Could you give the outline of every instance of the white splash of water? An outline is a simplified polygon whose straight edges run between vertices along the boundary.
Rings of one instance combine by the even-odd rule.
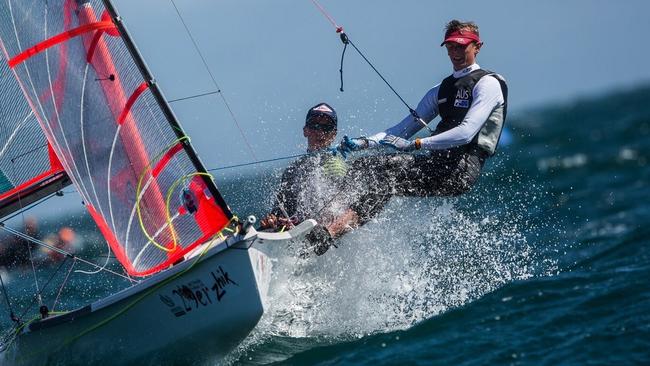
[[[476,218],[455,209],[451,201],[434,199],[394,198],[378,217],[364,226],[346,235],[337,242],[338,248],[331,248],[324,256],[301,259],[297,257],[298,247],[275,248],[271,254],[275,261],[268,310],[254,333],[240,348],[239,354],[274,337],[346,339],[407,328],[418,322],[478,298],[506,283],[532,276],[533,251],[526,239],[518,222],[487,216]]]

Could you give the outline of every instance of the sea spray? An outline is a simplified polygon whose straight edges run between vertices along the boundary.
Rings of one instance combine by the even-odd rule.
[[[457,207],[458,199],[431,199],[395,197],[381,214],[366,225],[346,235],[337,242],[338,248],[333,248],[322,257],[299,258],[297,245],[271,249],[274,265],[268,309],[256,331],[232,356],[232,360],[243,359],[259,345],[279,342],[283,339],[292,339],[292,344],[304,338],[307,349],[319,344],[329,344],[374,334],[404,329],[449,309],[464,305],[509,282],[526,279],[536,274],[538,257],[527,239],[526,226],[521,222],[523,216],[468,213]],[[287,356],[265,355],[259,362],[277,361]]]

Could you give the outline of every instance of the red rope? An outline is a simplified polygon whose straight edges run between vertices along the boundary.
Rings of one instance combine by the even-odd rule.
[[[334,27],[335,28],[337,33],[342,33],[343,31],[343,27],[338,25],[331,15],[327,12],[321,4],[316,0],[311,0],[312,2],[327,19]]]

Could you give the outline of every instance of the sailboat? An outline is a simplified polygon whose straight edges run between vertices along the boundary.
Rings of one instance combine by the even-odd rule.
[[[123,22],[110,0],[0,0],[0,45],[4,59],[1,68],[2,124],[10,133],[2,135],[0,155],[0,215],[4,217],[72,184],[83,199],[84,205],[133,285],[119,292],[67,313],[49,314],[46,306],[31,320],[17,319],[12,335],[3,346],[2,359],[9,364],[46,364],[56,362],[79,364],[182,362],[211,359],[227,354],[249,334],[263,314],[264,298],[270,281],[271,261],[259,248],[270,243],[300,240],[316,223],[311,219],[284,233],[262,233],[253,229],[254,217],[241,221],[234,215],[196,153],[138,51]]]

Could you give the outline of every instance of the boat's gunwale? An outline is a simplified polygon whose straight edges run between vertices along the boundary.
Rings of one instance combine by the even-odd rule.
[[[80,308],[55,316],[44,319],[36,320],[29,324],[29,331],[32,332],[48,328],[71,321],[80,316],[92,313],[92,309],[90,303]]]

